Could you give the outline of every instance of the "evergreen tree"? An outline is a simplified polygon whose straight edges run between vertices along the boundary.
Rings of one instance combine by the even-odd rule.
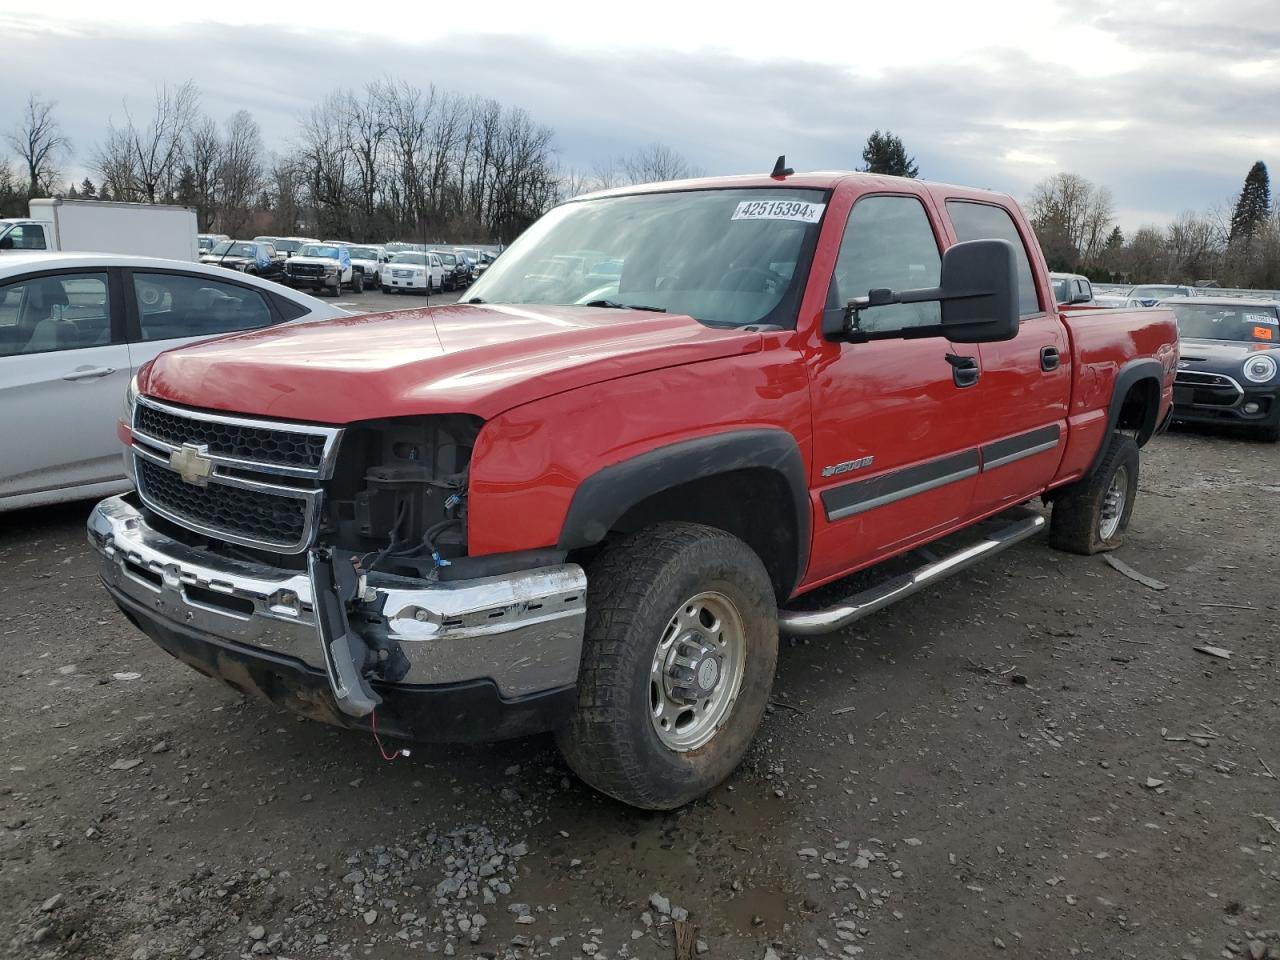
[[[87,175],[80,184],[79,192],[81,199],[97,199],[97,191],[95,186]]]
[[[80,196],[74,183],[71,183],[68,189],[64,195],[67,199],[79,199]]]
[[[1109,235],[1105,244],[1105,248],[1108,253],[1114,253],[1123,248],[1124,242],[1124,236],[1119,226],[1115,226]]]
[[[1270,194],[1269,175],[1264,162],[1258,160],[1251,168],[1245,179],[1240,196],[1231,219],[1229,241],[1232,245],[1239,240],[1247,243],[1265,222],[1270,210]]]
[[[166,202],[175,202],[181,204],[195,206],[198,202],[198,192],[196,187],[194,170],[188,164],[182,168],[176,188]]]
[[[865,172],[912,178],[918,177],[918,169],[913,157],[908,156],[902,140],[887,130],[882,134],[878,129],[869,136],[862,152]]]

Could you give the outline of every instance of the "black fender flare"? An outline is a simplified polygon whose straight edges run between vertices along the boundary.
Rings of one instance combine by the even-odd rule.
[[[599,544],[629,509],[651,496],[687,482],[745,469],[767,469],[782,476],[791,497],[796,527],[796,549],[794,582],[785,586],[793,591],[807,568],[811,535],[809,496],[806,467],[797,442],[789,432],[779,428],[756,428],[728,431],[659,447],[602,469],[584,479],[575,492],[566,515],[557,546],[567,551]]]
[[[1130,360],[1121,367],[1115,379],[1108,408],[1107,427],[1098,451],[1084,476],[1093,476],[1105,455],[1110,437],[1118,425],[1125,399],[1134,385],[1148,379],[1154,383],[1156,390],[1156,403],[1146,412],[1146,420],[1138,431],[1138,445],[1142,446],[1155,435],[1158,427],[1160,389],[1165,370],[1160,361],[1149,357]]]

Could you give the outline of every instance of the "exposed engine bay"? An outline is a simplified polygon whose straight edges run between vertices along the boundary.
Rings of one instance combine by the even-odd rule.
[[[334,474],[326,485],[325,510],[318,541],[361,555],[360,569],[414,576],[426,576],[466,553],[467,478],[471,452],[483,421],[466,414],[363,422],[347,429],[342,439]]]

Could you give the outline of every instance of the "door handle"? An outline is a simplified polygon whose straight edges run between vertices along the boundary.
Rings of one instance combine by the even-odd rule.
[[[980,375],[979,363],[975,357],[961,356],[949,353],[944,356],[952,368],[954,386],[961,388],[971,387],[977,383]]]
[[[89,368],[79,368],[63,376],[62,379],[69,381],[79,381],[95,379],[110,375],[116,372],[115,368],[105,367],[91,367]]]
[[[1040,353],[1040,363],[1042,371],[1049,372],[1057,369],[1060,364],[1060,354],[1058,350],[1055,346],[1046,346],[1041,348]]]

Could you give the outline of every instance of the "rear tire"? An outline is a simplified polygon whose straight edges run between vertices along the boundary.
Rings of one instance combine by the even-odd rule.
[[[703,795],[726,779],[744,758],[767,704],[776,666],[778,639],[776,602],[771,581],[760,558],[744,542],[718,529],[690,523],[664,523],[632,534],[600,554],[590,568],[587,620],[576,710],[568,725],[558,733],[558,745],[571,768],[590,786],[631,806],[653,810],[674,809]]]
[[[1116,549],[1122,545],[1124,533],[1129,523],[1137,493],[1139,473],[1139,449],[1134,439],[1121,433],[1113,433],[1106,452],[1096,471],[1089,477],[1064,488],[1054,500],[1050,526],[1050,544],[1057,549],[1082,555],[1091,555]]]

